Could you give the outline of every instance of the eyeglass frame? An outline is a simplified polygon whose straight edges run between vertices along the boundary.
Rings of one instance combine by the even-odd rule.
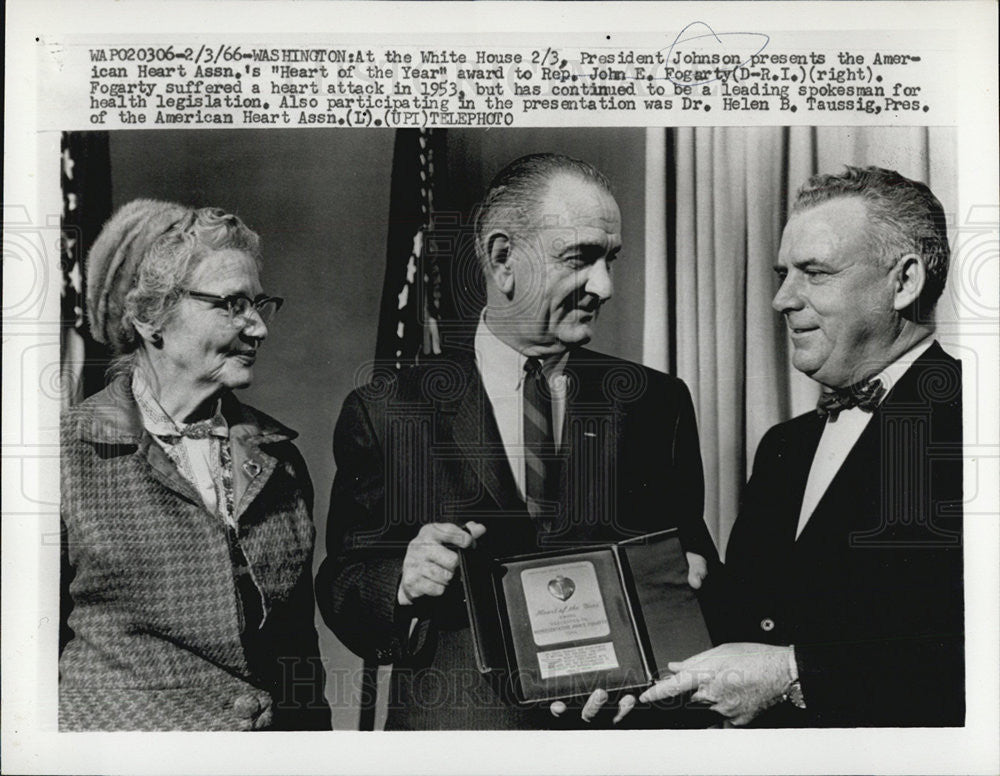
[[[281,308],[284,302],[283,297],[271,296],[261,294],[253,298],[243,293],[224,295],[213,294],[186,289],[180,289],[182,293],[192,298],[208,302],[219,308],[225,307],[233,324],[245,327],[250,321],[249,316],[249,309],[241,315],[242,323],[240,323],[234,310],[234,304],[239,300],[245,300],[257,313],[266,325]],[[266,320],[261,313],[259,305],[271,302],[275,303],[274,312]]]

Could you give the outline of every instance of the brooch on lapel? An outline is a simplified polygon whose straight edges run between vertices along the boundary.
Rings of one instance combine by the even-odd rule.
[[[257,462],[250,460],[243,463],[242,467],[249,477],[254,478],[261,472],[262,468]]]

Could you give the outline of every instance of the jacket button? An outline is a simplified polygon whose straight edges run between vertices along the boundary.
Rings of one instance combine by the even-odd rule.
[[[257,697],[253,694],[247,693],[237,697],[233,704],[233,708],[237,715],[248,719],[259,713],[261,707]]]
[[[768,632],[772,631],[775,627],[775,623],[773,619],[769,618],[765,618],[760,621],[760,627],[762,631]]]

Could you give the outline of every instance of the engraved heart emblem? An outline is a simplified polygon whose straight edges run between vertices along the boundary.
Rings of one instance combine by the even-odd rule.
[[[572,579],[562,575],[558,575],[548,583],[548,590],[552,596],[562,601],[568,600],[575,592],[576,586]]]

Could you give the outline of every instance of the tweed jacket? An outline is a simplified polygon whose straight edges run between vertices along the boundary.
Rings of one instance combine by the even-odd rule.
[[[480,522],[488,528],[476,549],[495,557],[609,542],[677,526],[686,549],[716,560],[715,547],[703,521],[703,478],[693,406],[683,382],[639,365],[583,349],[570,354],[564,373],[568,379],[557,515],[549,525],[533,522],[517,489],[492,409],[471,352],[454,352],[356,390],[346,399],[333,437],[336,466],[327,535],[328,554],[317,577],[317,601],[324,618],[344,644],[369,660],[394,664],[387,729],[533,729],[554,724],[548,710],[524,710],[477,672],[461,586],[456,579],[441,599],[422,599],[417,607],[398,607],[396,597],[406,545],[426,522]],[[410,632],[412,615],[419,620]]]
[[[227,394],[221,406],[230,428],[236,531],[207,509],[158,444],[146,433],[127,378],[120,377],[99,393],[65,413],[61,423],[63,561],[59,719],[62,730],[225,730],[330,728],[329,709],[323,696],[324,676],[313,619],[311,564],[314,536],[311,484],[303,460],[291,442],[296,433]],[[241,588],[233,570],[239,563],[250,569]],[[247,611],[257,612],[257,623],[246,623]]]
[[[763,714],[758,724],[781,726],[928,726],[961,725],[964,717],[964,640],[963,613],[961,365],[935,343],[897,381],[852,449],[797,539],[795,533],[809,470],[826,421],[813,412],[772,428],[761,442],[739,516],[727,545],[725,569],[730,588],[715,639],[794,645],[807,708],[802,712],[785,703]]]

